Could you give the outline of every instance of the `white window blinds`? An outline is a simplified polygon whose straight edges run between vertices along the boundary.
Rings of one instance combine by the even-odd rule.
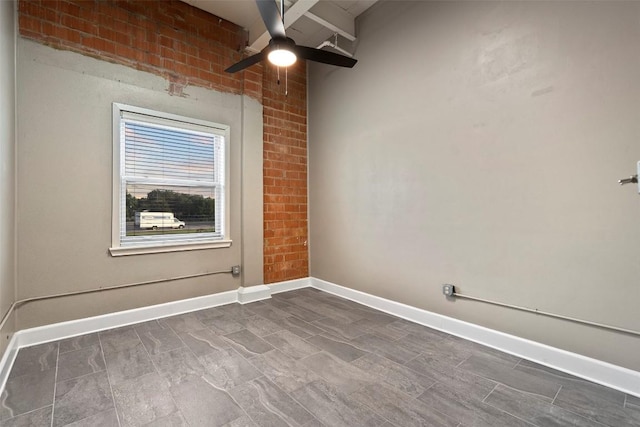
[[[147,246],[151,245],[197,243],[207,240],[222,239],[225,235],[225,141],[226,129],[183,118],[167,117],[124,110],[120,110],[119,127],[120,152],[119,227],[120,246]]]

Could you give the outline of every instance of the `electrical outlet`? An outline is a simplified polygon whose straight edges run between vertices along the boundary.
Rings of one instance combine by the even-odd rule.
[[[454,285],[448,284],[444,284],[442,287],[442,293],[447,296],[449,297],[454,295],[455,291],[455,289]]]
[[[231,267],[232,271],[232,274],[235,275],[239,275],[240,273],[240,269],[241,269],[240,265],[235,265]]]

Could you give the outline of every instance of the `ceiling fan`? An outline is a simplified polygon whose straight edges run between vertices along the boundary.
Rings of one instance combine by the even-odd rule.
[[[225,71],[229,73],[238,72],[267,58],[270,62],[279,67],[287,67],[294,64],[298,58],[338,66],[352,68],[358,60],[335,53],[314,48],[296,45],[294,41],[286,36],[284,22],[284,1],[281,0],[281,9],[279,10],[275,0],[256,0],[260,14],[271,37],[269,44],[260,52],[244,59],[229,67]]]

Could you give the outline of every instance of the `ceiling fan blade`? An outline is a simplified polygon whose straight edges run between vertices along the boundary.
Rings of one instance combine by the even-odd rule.
[[[266,52],[265,50],[243,59],[235,64],[227,68],[224,72],[234,73],[242,70],[263,60],[266,56]]]
[[[262,18],[269,33],[272,38],[285,38],[285,28],[275,0],[255,0]]]
[[[337,66],[352,68],[357,62],[355,59],[335,53],[323,50],[302,46],[296,45],[294,51],[298,57],[308,60]]]

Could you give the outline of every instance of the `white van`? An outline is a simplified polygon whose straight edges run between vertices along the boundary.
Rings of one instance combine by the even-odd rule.
[[[151,229],[155,230],[159,228],[164,228],[183,229],[186,223],[174,217],[174,214],[170,212],[152,212],[144,211],[142,212],[135,212],[135,226],[141,229]]]

